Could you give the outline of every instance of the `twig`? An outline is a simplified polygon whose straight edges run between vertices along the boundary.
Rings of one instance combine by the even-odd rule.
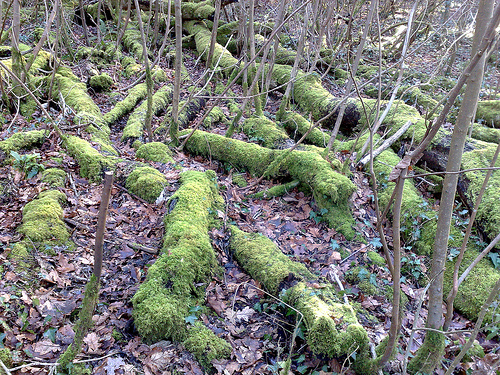
[[[0,358],[0,365],[7,375],[11,375],[11,372],[6,366]]]
[[[377,149],[373,151],[373,157],[369,153],[361,159],[358,163],[358,167],[364,167],[369,161],[371,157],[375,158],[381,153],[388,148],[401,137],[412,124],[412,121],[407,121],[400,129],[390,137],[383,142]]]
[[[131,248],[135,250],[143,251],[152,254],[158,254],[158,250],[135,243],[129,241],[124,239],[115,237],[111,240],[104,239],[104,242],[108,243],[117,244],[125,244]],[[92,233],[93,229],[88,226],[68,218],[64,218],[64,221],[80,229],[83,229]]]

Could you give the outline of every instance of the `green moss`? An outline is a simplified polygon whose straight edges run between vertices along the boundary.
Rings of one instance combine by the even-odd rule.
[[[353,285],[359,283],[361,279],[359,274],[363,274],[366,275],[365,277],[370,275],[370,273],[364,268],[360,266],[358,266],[349,270],[344,276],[346,281]]]
[[[232,179],[233,183],[237,185],[239,187],[244,187],[248,186],[248,184],[246,180],[242,174],[234,174],[232,177]]]
[[[330,114],[340,101],[328,92],[321,84],[320,78],[316,73],[310,74],[306,74],[303,70],[298,70],[293,87],[293,99],[303,111],[310,112],[314,120],[318,120]],[[345,115],[343,122],[345,126],[351,127],[356,125],[360,117],[356,99],[351,99],[347,101]],[[282,65],[276,64],[273,69],[272,74],[273,79],[280,85],[284,85],[290,80],[292,67],[287,65]],[[338,109],[334,113],[322,122],[322,126],[327,127],[333,127]]]
[[[250,197],[258,199],[269,199],[273,197],[277,197],[282,196],[288,193],[293,189],[299,185],[299,180],[295,180],[288,183],[281,185],[276,185],[266,190],[250,195]]]
[[[256,140],[260,144],[265,147],[271,148],[275,148],[289,138],[286,132],[281,128],[277,127],[274,122],[266,118],[258,118],[249,118],[244,121],[243,131],[246,135],[250,137],[250,140]]]
[[[500,173],[497,171],[492,173],[492,175],[489,180],[487,188],[478,209],[476,219],[481,225],[489,237],[492,239],[498,234],[498,228],[500,228],[500,207],[499,203],[500,181]],[[464,152],[462,159],[462,169],[489,167],[497,146],[496,144],[479,141],[473,141],[473,150]],[[486,171],[472,171],[464,173],[469,183],[467,190],[467,197],[471,202],[475,202],[482,185]],[[500,160],[498,160],[494,167],[500,167]]]
[[[16,243],[15,243],[12,247],[11,251],[9,255],[9,258],[14,260],[17,261],[27,260],[27,257],[28,259],[30,253],[29,248],[30,245],[23,241],[20,242]]]
[[[181,7],[183,19],[207,19],[214,14],[215,10],[213,6],[213,0],[206,0],[196,3],[190,2],[186,2],[182,3],[182,9]]]
[[[193,326],[188,332],[188,338],[183,343],[187,350],[194,354],[199,363],[206,369],[210,369],[212,361],[218,359],[218,360],[226,358],[231,354],[232,348],[230,344],[221,338],[215,335],[213,331],[204,326],[200,323]]]
[[[437,220],[433,219],[428,221],[423,224],[420,230],[421,236],[415,243],[414,249],[418,254],[430,256],[432,255],[434,248],[434,244],[436,235],[437,225]],[[450,232],[448,244],[448,248],[453,248],[458,249],[461,247],[463,236],[463,234],[460,229],[452,225],[450,228]]]
[[[477,106],[476,117],[476,121],[480,122],[489,127],[500,128],[500,100],[486,100],[484,101],[479,101]]]
[[[42,181],[48,184],[52,187],[64,187],[65,183],[66,176],[66,172],[64,170],[57,168],[50,168],[43,171],[42,176]]]
[[[139,61],[144,61],[143,45],[142,44],[141,34],[138,27],[136,23],[133,22],[129,22],[129,26],[126,30],[123,35],[122,42],[128,51]],[[127,66],[135,63],[135,61],[132,62],[128,60],[126,62]],[[122,59],[122,66],[124,63]]]
[[[315,278],[302,263],[292,261],[277,248],[277,247],[269,238],[258,233],[247,233],[240,230],[236,226],[231,226],[230,248],[238,262],[252,277],[257,280],[271,293],[275,295],[279,292],[279,286],[291,273],[295,278],[305,280],[313,280]]]
[[[90,143],[81,138],[74,136],[67,136],[63,143],[69,154],[77,160],[80,167],[80,174],[82,177],[89,178],[91,181],[96,182],[101,181],[102,177],[103,171],[114,167],[113,161],[100,154],[96,149],[92,147]]]
[[[472,320],[476,320],[483,304],[484,304],[493,286],[500,277],[500,270],[495,269],[489,259],[482,259],[471,271],[469,275],[460,286],[454,304],[455,309],[460,312],[468,318]],[[444,276],[444,296],[448,294],[452,286],[452,280],[454,268],[454,261],[447,261]],[[469,248],[466,252],[460,267],[459,275],[463,273],[467,267],[471,264],[479,252]],[[491,311],[486,314],[485,322],[491,322],[492,316]]]
[[[377,252],[373,251],[369,251],[368,250],[367,255],[372,264],[382,267],[386,265],[386,263],[385,258],[378,254]]]
[[[41,249],[50,252],[50,246],[63,244],[67,242],[69,238],[69,233],[63,221],[63,211],[61,204],[66,201],[66,197],[63,193],[56,190],[48,190],[39,194],[38,198],[26,204],[23,210],[23,214],[22,225],[18,228],[18,232],[24,235],[34,242],[43,245],[47,245],[45,248],[41,247]]]
[[[297,140],[301,138],[309,129],[312,125],[309,121],[299,114],[291,111],[286,111],[281,119],[284,127],[288,133],[293,139]],[[329,141],[330,136],[326,133],[315,127],[305,139],[306,142],[310,143],[319,147],[326,147]],[[336,144],[334,142],[334,148],[336,148]]]
[[[133,298],[135,324],[140,334],[149,342],[166,339],[184,340],[187,335],[184,318],[189,315],[188,308],[202,303],[205,293],[203,287],[208,282],[208,278],[217,270],[217,262],[207,233],[212,221],[212,214],[222,203],[222,199],[219,195],[215,181],[215,173],[211,171],[203,172],[189,171],[181,174],[181,185],[169,202],[170,212],[165,218],[165,233],[161,255],[149,269],[147,278]]]
[[[445,336],[441,333],[431,331],[427,331],[424,342],[418,350],[416,355],[410,361],[408,367],[408,372],[411,374],[433,374],[435,364],[439,362],[443,357],[445,346]]]
[[[12,355],[9,349],[5,347],[0,349],[0,359],[7,368],[11,368],[13,364],[13,360]],[[1,374],[5,373],[4,372],[4,370],[0,371]]]
[[[404,185],[403,192],[403,197],[401,209],[402,214],[401,227],[402,234],[408,239],[411,240],[415,234],[415,223],[419,224],[422,220],[433,219],[436,217],[436,213],[430,209],[421,196],[411,180],[407,180]],[[379,206],[384,210],[391,197],[395,184],[394,182],[388,182],[388,177],[393,168],[401,159],[390,149],[386,149],[375,160],[374,165],[374,169],[380,191],[379,192]]]
[[[171,155],[171,151],[169,150],[168,146],[160,142],[152,142],[141,145],[136,152],[136,157],[151,161],[165,163],[175,162],[174,161]]]
[[[122,141],[133,139],[141,139],[143,135],[143,128],[145,123],[147,111],[147,100],[144,100],[142,104],[131,114],[123,131],[122,136]],[[153,115],[157,114],[166,108],[171,101],[172,97],[172,87],[169,85],[165,85],[158,90],[153,96],[152,101]]]
[[[306,335],[307,342],[315,354],[320,354],[328,356],[330,358],[356,353],[356,361],[367,359],[366,355],[369,350],[369,342],[367,333],[363,327],[358,323],[355,312],[350,305],[337,302],[330,299],[326,302],[322,299],[317,290],[308,289],[304,283],[298,283],[297,285],[288,290],[285,296],[285,301],[293,306],[303,314],[307,330]]]
[[[40,145],[44,142],[47,132],[43,130],[32,130],[34,131],[20,132],[16,133],[7,139],[0,142],[0,150],[8,154],[12,151],[17,151],[23,149],[31,148],[35,146]]]
[[[236,58],[234,58],[232,54],[220,44],[216,43],[214,47],[214,51],[211,63],[213,68],[217,64],[219,70],[222,70],[224,76],[229,77],[235,68],[239,69],[240,64]],[[200,56],[202,55],[206,58],[207,51],[210,45],[211,35],[211,31],[209,30],[201,24],[193,21],[188,21],[183,23],[183,27],[191,34],[195,36],[196,47],[197,51]]]
[[[472,137],[478,140],[480,140],[485,142],[496,143],[496,144],[500,143],[500,129],[497,129],[484,126],[480,124],[474,123],[473,128]]]
[[[107,91],[113,86],[114,82],[112,78],[106,73],[103,73],[99,75],[92,76],[89,81],[89,84],[94,90],[99,92],[103,91]]]
[[[373,285],[370,281],[366,280],[362,280],[358,285],[359,288],[364,294],[372,296],[378,295],[378,290],[377,286]]]
[[[228,120],[227,119],[222,110],[220,107],[216,106],[210,112],[208,116],[204,119],[203,123],[206,128],[211,128],[214,124],[219,123],[224,123]]]
[[[126,187],[133,193],[151,203],[153,203],[160,195],[165,187],[168,186],[168,181],[159,171],[153,168],[145,166],[136,168],[127,178],[126,183]]]
[[[110,128],[105,123],[104,119],[100,110],[88,94],[86,85],[82,82],[68,68],[60,67],[55,77],[54,87],[52,91],[52,99],[58,103],[60,94],[63,97],[65,104],[71,107],[76,113],[73,120],[76,124],[85,125],[87,126],[86,130],[102,140],[109,141]],[[49,84],[50,76],[47,79],[47,84]]]

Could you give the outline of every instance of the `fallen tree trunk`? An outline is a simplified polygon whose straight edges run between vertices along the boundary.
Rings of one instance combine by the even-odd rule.
[[[495,170],[489,180],[488,187],[483,197],[477,213],[476,219],[486,233],[489,238],[494,238],[498,233],[500,226],[500,208],[499,204],[500,180],[500,172]],[[462,170],[478,168],[488,168],[497,146],[496,144],[472,139],[466,143],[462,160]],[[470,210],[473,207],[477,196],[481,187],[485,173],[484,169],[464,172],[460,175],[457,190],[458,194]],[[433,171],[440,172],[445,171],[446,162],[449,149],[449,138],[445,137],[440,142],[424,152],[421,162]],[[496,167],[500,167],[500,162],[496,162]]]
[[[192,153],[230,163],[236,167],[246,168],[251,174],[262,175],[271,164],[279,164],[279,168],[270,171],[267,177],[289,176],[293,179],[297,179],[303,184],[311,189],[319,209],[325,209],[323,218],[331,227],[336,229],[349,239],[353,238],[356,234],[352,227],[353,221],[349,205],[349,200],[355,188],[352,182],[345,176],[333,170],[329,162],[325,160],[316,152],[303,151],[273,150],[256,145],[197,130],[193,134],[186,145],[186,149]]]
[[[360,374],[371,374],[373,362],[370,358],[368,336],[365,330],[358,322],[354,311],[350,305],[341,303],[331,285],[326,285],[321,289],[316,289],[305,284],[316,279],[302,263],[294,262],[284,255],[270,239],[260,234],[243,232],[233,225],[231,229],[230,248],[238,262],[253,278],[261,283],[272,294],[278,297],[280,291],[286,289],[284,300],[302,314],[307,328],[306,337],[307,342],[315,354],[338,358],[344,356],[354,358],[352,366]]]
[[[132,299],[134,307],[133,315],[135,324],[140,334],[147,342],[154,342],[165,339],[183,341],[187,348],[195,354],[200,363],[206,366],[214,359],[222,359],[230,354],[231,346],[203,325],[187,326],[185,319],[189,314],[189,307],[202,304],[205,294],[204,287],[218,268],[215,253],[210,243],[208,232],[211,225],[212,215],[223,203],[215,182],[216,174],[210,170],[205,172],[189,171],[181,174],[181,186],[171,198],[169,205],[170,209],[164,220],[166,228],[161,255],[149,269],[146,281],[141,286]]]

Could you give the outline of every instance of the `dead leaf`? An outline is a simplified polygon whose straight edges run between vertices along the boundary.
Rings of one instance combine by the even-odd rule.
[[[228,312],[230,313],[228,314],[230,319],[234,319],[237,321],[244,321],[248,322],[250,317],[255,313],[255,310],[247,306],[242,310]]]
[[[54,353],[60,351],[62,348],[58,345],[53,343],[49,340],[45,340],[34,343],[32,347],[34,352],[37,356],[45,356],[50,353]]]
[[[99,338],[95,332],[90,332],[83,340],[88,346],[88,353],[92,354],[93,353],[98,353],[99,351]]]

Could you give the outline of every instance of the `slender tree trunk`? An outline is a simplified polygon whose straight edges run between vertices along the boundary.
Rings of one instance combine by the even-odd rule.
[[[447,255],[448,241],[458,178],[458,173],[447,173],[444,180],[442,192],[430,274],[431,282],[429,289],[428,314],[426,327],[441,330],[443,322],[443,272]],[[462,103],[452,135],[446,171],[451,172],[457,172],[460,168],[467,132],[471,122],[481,86],[484,70],[484,55],[482,59],[475,67],[468,79]],[[411,364],[411,369],[427,372],[432,372],[440,358],[440,354],[444,349],[444,335],[428,331],[422,346]],[[471,55],[475,55],[493,13],[494,0],[480,0],[476,20],[476,28],[474,36]],[[424,358],[428,358],[419,363]]]
[[[145,127],[147,131],[148,135],[149,142],[152,142],[153,138],[151,125],[153,112],[152,110],[153,94],[153,84],[148,54],[147,45],[144,29],[141,17],[141,11],[139,5],[138,0],[134,0],[136,8],[139,28],[140,30],[143,47],[143,54],[145,67],[147,90],[147,109],[145,123]]]
[[[19,47],[20,25],[20,0],[14,0],[13,3],[12,33],[12,69],[14,74],[18,77],[24,82],[23,76],[22,61],[22,57],[20,53]],[[22,88],[14,82],[13,84],[14,92],[19,98],[22,94]]]
[[[176,146],[178,143],[178,118],[180,95],[181,74],[182,60],[182,23],[181,4],[181,0],[174,0],[175,16],[175,24],[176,46],[175,71],[174,86],[172,105],[172,122],[170,128],[170,137]]]

